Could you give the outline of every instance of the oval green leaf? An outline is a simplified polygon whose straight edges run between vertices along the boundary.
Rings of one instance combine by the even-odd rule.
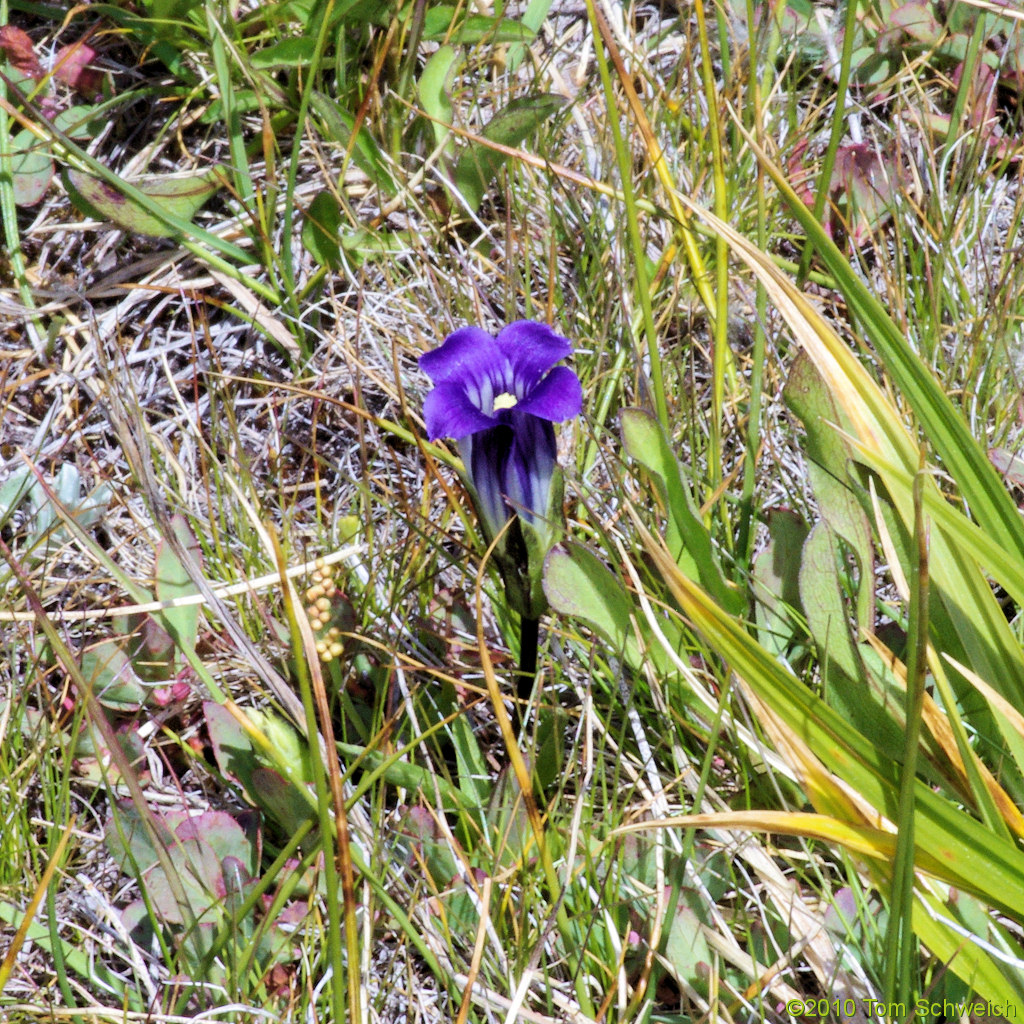
[[[42,200],[54,175],[54,165],[48,151],[42,147],[35,135],[27,129],[16,134],[12,140],[11,166],[15,203],[20,206],[32,206]]]
[[[112,222],[125,230],[156,237],[172,237],[179,233],[174,227],[106,182],[82,172],[67,170],[63,176],[69,197],[76,208],[87,215]],[[154,202],[171,217],[188,222],[207,200],[221,187],[222,175],[219,168],[215,167],[199,174],[179,175],[149,175],[127,184]]]

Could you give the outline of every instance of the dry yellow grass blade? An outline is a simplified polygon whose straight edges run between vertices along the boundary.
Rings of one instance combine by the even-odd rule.
[[[965,792],[970,792],[970,779],[948,717],[927,692],[924,696],[922,715],[923,721],[947,758],[948,766],[958,775],[958,782]],[[968,747],[974,771],[984,784],[1005,823],[1019,836],[1024,837],[1024,816],[981,759]],[[978,676],[948,657],[949,662],[981,691],[986,698],[992,698],[996,711],[1005,714],[1004,707],[1017,719],[1016,724],[1024,737],[1024,718]],[[906,686],[906,665],[897,658],[884,643],[872,634],[865,634],[865,639],[886,662],[899,682]],[[929,662],[937,657],[933,647],[929,647]]]

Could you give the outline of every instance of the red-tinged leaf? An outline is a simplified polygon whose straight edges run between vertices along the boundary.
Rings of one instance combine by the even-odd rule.
[[[891,217],[894,200],[899,187],[898,170],[893,160],[864,143],[842,146],[838,152],[832,178],[833,191],[851,242],[857,248],[871,237],[872,233]]]
[[[988,452],[989,460],[998,471],[1002,473],[1007,483],[1020,487],[1024,487],[1024,461],[1004,448],[990,448]]]
[[[0,28],[0,48],[5,54],[12,67],[35,80],[41,80],[45,75],[45,71],[36,54],[33,42],[26,32],[14,26],[6,25]]]
[[[795,145],[786,164],[787,176],[791,185],[806,205],[813,207],[815,198],[814,187],[816,180],[816,172],[807,155],[808,143],[806,138],[802,138]]]
[[[910,0],[893,11],[889,18],[889,29],[900,29],[913,39],[929,46],[939,45],[943,30],[932,4],[923,0]]]
[[[53,71],[54,78],[72,88],[87,99],[92,99],[102,91],[103,72],[91,65],[98,55],[97,51],[83,40],[77,42],[63,47],[56,54]]]
[[[104,181],[82,172],[67,170],[64,175],[65,185],[72,203],[88,215],[113,222],[123,229],[156,237],[170,237],[176,234],[175,229]],[[133,186],[166,211],[183,221],[189,221],[199,209],[221,186],[224,174],[215,167],[201,173],[191,173],[184,175],[150,175],[133,181]]]

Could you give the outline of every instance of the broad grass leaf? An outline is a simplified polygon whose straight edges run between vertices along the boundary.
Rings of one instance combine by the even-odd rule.
[[[857,682],[864,685],[864,669],[849,632],[850,609],[846,605],[839,578],[838,565],[840,554],[837,535],[826,522],[815,525],[804,544],[799,579],[801,598],[811,633],[818,648],[818,659],[826,675],[827,687],[848,685]],[[828,681],[832,672],[836,674],[834,681]]]
[[[757,643],[740,622],[722,610],[711,597],[679,570],[661,542],[644,532],[644,544],[686,618],[751,689],[821,761],[879,813],[892,820],[896,814],[900,766],[870,738],[859,733]],[[999,836],[921,781],[915,787],[917,864],[953,885],[974,893],[1015,920],[1024,919],[1018,895],[1024,886],[1024,854],[1012,840]]]
[[[848,473],[852,452],[847,442],[835,429],[835,424],[848,430],[851,426],[806,352],[801,350],[791,366],[784,390],[784,401],[804,425],[808,474],[821,514],[838,536],[846,542],[857,562],[858,581],[857,594],[857,617],[861,627],[871,627],[874,622],[874,556],[870,522],[863,506],[859,487]]]
[[[422,38],[426,40],[452,40],[460,44],[471,45],[482,43],[496,44],[511,43],[528,43],[536,33],[519,21],[482,14],[469,14],[458,20],[463,9],[448,5],[431,6],[424,16]]]
[[[754,609],[758,640],[767,649],[784,658],[791,648],[802,640],[806,632],[796,624],[803,616],[799,585],[799,571],[803,546],[809,531],[799,514],[789,509],[771,509],[767,515],[768,545],[756,556],[753,572]]]
[[[964,419],[930,369],[919,358],[880,301],[870,291],[804,203],[800,201],[783,174],[749,135],[747,140],[763,166],[844,295],[855,322],[861,325],[894,385],[920,421],[923,432],[959,486],[960,494],[971,509],[973,518],[1018,558],[1024,558],[1024,523],[1011,497]],[[759,267],[752,264],[752,246],[728,226],[683,197],[682,201],[728,240],[731,246],[761,277],[774,279],[768,290],[777,294],[781,273],[758,258]],[[874,403],[879,414],[892,416],[892,411]],[[825,337],[822,343],[835,355],[835,346]],[[910,467],[917,465],[914,451]],[[810,353],[818,364],[820,356]]]
[[[898,520],[892,533],[911,535],[914,521],[913,491],[901,482],[918,472],[919,450],[903,423],[901,415],[824,318],[773,261],[720,219],[681,196],[681,200],[723,237],[763,283],[799,342],[812,358],[835,403],[849,424],[849,439],[881,465],[892,465],[899,474],[880,479]],[[886,365],[921,419],[929,440],[939,452],[947,468],[958,467],[961,493],[983,528],[988,529],[1004,546],[1010,559],[1024,560],[1024,523],[982,447],[974,439],[960,413],[952,406],[937,381],[899,334],[890,318],[858,279],[812,217],[800,220],[814,240],[829,248],[829,268],[843,283],[849,305],[858,309],[874,345],[889,357]],[[932,532],[929,563],[932,591],[942,602],[941,615],[933,600],[933,620],[944,626],[944,645],[962,646],[969,665],[1018,706],[1024,706],[1024,654],[977,563],[940,530]],[[973,726],[996,753],[1008,745],[1017,763],[1024,763],[1019,737],[977,702]],[[935,480],[928,478],[923,489],[925,503],[941,501]],[[789,189],[795,207],[806,211]]]
[[[840,554],[838,537],[827,523],[821,522],[811,532],[804,546],[799,578],[802,602],[809,628],[814,639],[823,677],[825,699],[860,733],[873,737],[877,744],[895,758],[902,753],[905,715],[902,706],[902,693],[898,688],[884,685],[881,679],[868,671],[860,649],[850,634],[851,611],[844,597],[838,569]]]

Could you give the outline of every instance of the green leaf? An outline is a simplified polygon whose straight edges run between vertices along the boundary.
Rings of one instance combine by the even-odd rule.
[[[225,706],[206,700],[203,704],[203,710],[210,741],[218,767],[223,775],[240,786],[251,797],[254,791],[252,775],[259,765],[250,739],[244,728]]]
[[[93,693],[104,707],[121,712],[137,711],[143,706],[149,691],[136,674],[128,655],[119,641],[111,639],[90,646],[81,656],[81,670]]]
[[[437,147],[446,144],[448,153],[455,152],[450,129],[453,117],[453,110],[449,93],[457,68],[457,55],[455,49],[450,44],[439,48],[426,63],[418,83],[419,98],[424,111],[432,119],[431,125]]]
[[[163,602],[170,602],[181,598],[194,596],[199,592],[188,571],[176,555],[173,546],[163,539],[157,548],[155,590],[157,599]],[[194,648],[198,635],[200,605],[195,602],[168,608],[159,613],[159,620],[174,643],[176,654],[169,669],[172,674],[183,664],[182,650]],[[197,564],[201,563],[201,553],[198,543],[185,518],[178,513],[171,518],[171,525],[181,546],[190,553]]]
[[[516,147],[532,134],[541,124],[564,106],[567,101],[563,97],[551,94],[514,98],[503,110],[497,113],[483,130],[482,137],[508,147]],[[454,174],[454,183],[470,210],[479,209],[486,191],[509,158],[507,154],[472,142],[457,164]]]
[[[126,986],[124,979],[104,965],[101,960],[73,944],[73,939],[65,940],[57,930],[53,930],[41,920],[29,923],[26,936],[37,949],[49,957],[54,958],[53,944],[55,940],[61,944],[61,956],[68,967],[86,981],[89,985],[114,994],[119,1003],[124,1001],[126,1008],[138,1007],[139,1012],[144,1012],[139,990],[134,986]],[[0,920],[13,930],[22,925],[24,910],[10,902],[0,901]]]
[[[410,231],[392,232],[362,228],[344,233],[341,237],[341,247],[354,265],[360,265],[369,260],[384,258],[407,252],[415,244]]]
[[[190,12],[201,6],[202,0],[143,0],[142,5],[153,20],[168,22],[185,20]]]
[[[544,563],[544,590],[552,608],[562,614],[580,618],[604,635],[615,654],[625,653],[627,661],[634,663],[640,659],[631,625],[632,603],[620,580],[588,549],[571,541],[551,549]]]
[[[527,43],[533,39],[535,32],[519,21],[479,14],[465,16],[454,26],[463,9],[447,5],[438,5],[430,8],[424,16],[422,38],[426,40],[452,40],[462,44],[473,45],[483,42],[491,44],[514,43]]]
[[[802,608],[798,579],[803,545],[808,533],[807,527],[798,514],[788,509],[773,509],[768,512],[769,543],[755,560],[753,575],[755,603],[755,618],[758,628],[758,638],[763,647],[783,657],[798,637],[794,615],[802,615]]]
[[[809,628],[814,639],[825,685],[825,699],[861,734],[872,737],[878,746],[895,758],[902,754],[905,717],[902,693],[889,675],[884,679],[867,672],[861,650],[850,634],[851,611],[846,602],[840,580],[838,538],[830,526],[823,521],[812,530],[804,546],[799,577],[800,593]]]
[[[85,173],[68,169],[63,176],[69,197],[77,209],[92,217],[111,221],[125,230],[157,237],[172,237],[178,234],[177,229],[144,208],[106,182]],[[148,175],[130,184],[168,214],[182,221],[189,221],[202,206],[221,186],[223,178],[220,169],[216,167],[198,174],[178,175]]]
[[[316,41],[312,36],[302,36],[282,39],[251,54],[250,59],[252,67],[259,70],[270,70],[291,67],[304,67],[310,63],[315,53]]]
[[[795,193],[783,173],[765,157],[761,162],[820,256],[825,267],[840,287],[854,317],[864,328],[893,383],[920,420],[922,430],[958,483],[962,495],[977,522],[1018,558],[1024,557],[1024,522],[1001,480],[989,461],[985,450],[973,436],[967,423],[932,372],[921,360],[879,300],[870,291],[807,207]]]
[[[620,414],[623,445],[626,452],[652,474],[669,515],[668,546],[680,567],[694,579],[699,579],[727,610],[738,614],[746,609],[746,599],[742,592],[727,581],[720,568],[710,535],[699,516],[690,487],[660,424],[654,416],[642,409],[624,409]]]
[[[644,538],[646,547],[687,618],[738,675],[812,752],[865,800],[890,818],[895,813],[899,766],[869,738],[853,730],[843,718],[814,694],[754,640],[743,624],[722,610],[696,583],[685,576],[653,537]],[[916,858],[919,867],[966,891],[974,893],[1015,920],[1021,920],[1022,911],[1015,895],[1024,883],[1024,854],[1014,841],[992,833],[988,828],[938,793],[928,784],[920,780],[915,787]]]
[[[48,149],[44,147],[32,132],[26,129],[16,134],[11,140],[11,173],[16,204],[20,206],[31,206],[41,201],[56,171]]]
[[[849,445],[835,429],[835,424],[849,431],[849,422],[832,397],[824,381],[807,354],[802,350],[793,363],[784,391],[784,400],[802,423],[806,432],[808,474],[822,514],[831,527],[849,546],[857,562],[858,580],[857,618],[861,627],[870,628],[874,622],[874,557],[870,523],[849,474],[852,453]]]
[[[88,140],[94,138],[108,123],[109,112],[106,104],[100,105],[79,104],[58,112],[53,121],[54,128],[75,140]]]
[[[396,194],[397,187],[388,165],[388,161],[370,132],[363,127],[356,133],[354,143],[352,138],[355,127],[355,118],[347,112],[340,109],[336,100],[315,89],[311,97],[311,106],[321,121],[326,138],[351,151],[352,159],[377,187],[390,195]]]
[[[343,266],[339,236],[339,231],[342,221],[339,203],[331,191],[323,190],[315,196],[306,213],[302,231],[302,242],[321,266],[325,266],[332,270],[338,270]]]
[[[863,667],[849,631],[849,610],[844,600],[838,573],[838,538],[827,523],[818,523],[809,534],[804,546],[799,577],[801,600],[807,617],[808,625],[818,647],[819,660],[827,674],[833,672],[846,684],[856,680],[863,682]]]
[[[701,915],[689,904],[685,890],[680,893],[674,912],[665,924],[664,955],[674,969],[675,976],[701,991],[706,991],[708,980],[712,975],[712,965],[715,961],[702,927]],[[696,904],[697,900],[691,896],[690,900]]]

